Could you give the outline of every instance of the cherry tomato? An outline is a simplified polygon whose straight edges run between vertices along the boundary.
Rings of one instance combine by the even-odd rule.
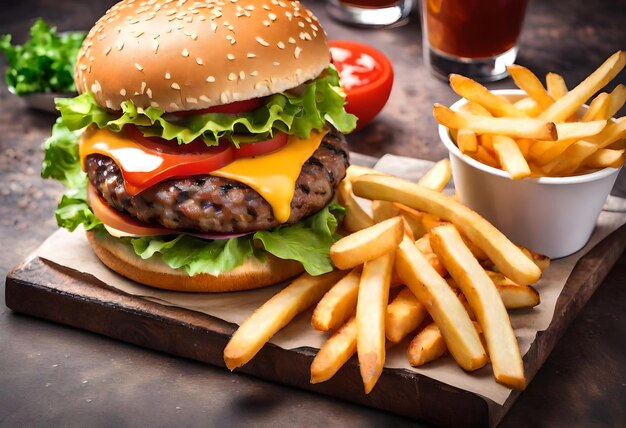
[[[260,98],[257,98],[249,100],[239,101],[224,105],[214,106],[204,109],[176,112],[173,114],[180,116],[186,116],[198,114],[215,113],[233,114],[251,111],[261,106],[262,102]]]
[[[388,100],[393,84],[393,69],[391,63],[387,57],[377,50],[367,45],[350,41],[335,40],[329,41],[332,60],[339,73],[341,82],[346,94],[346,110],[358,117],[357,130],[362,128],[370,122],[382,109]]]

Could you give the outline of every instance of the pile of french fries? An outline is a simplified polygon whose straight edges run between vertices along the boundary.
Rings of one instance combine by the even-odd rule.
[[[623,69],[626,63],[626,53],[618,51],[573,89],[568,90],[563,77],[555,73],[547,73],[545,88],[539,78],[526,68],[518,65],[509,66],[508,70],[517,86],[527,95],[515,102],[491,92],[480,84],[466,77],[450,74],[450,85],[455,92],[468,101],[458,112],[436,103],[433,111],[436,121],[450,129],[452,137],[462,152],[487,165],[507,171],[513,179],[548,176],[567,176],[583,174],[607,167],[619,167],[623,165],[626,146],[626,117],[612,118],[626,102],[626,87],[620,83],[610,92],[603,92],[596,96],[583,113],[579,114],[584,103],[605,86]]]
[[[382,373],[387,348],[408,342],[407,357],[412,366],[421,366],[448,353],[466,371],[476,370],[491,362],[496,381],[511,388],[524,389],[526,382],[519,347],[506,309],[532,308],[540,303],[539,293],[531,286],[549,265],[549,259],[513,244],[490,223],[442,191],[451,178],[450,161],[442,159],[416,184],[366,168],[351,166],[339,192],[340,202],[347,207],[344,225],[350,233],[331,247],[330,257],[338,270],[318,277],[302,275],[260,307],[233,335],[224,352],[225,365],[232,370],[247,363],[271,337],[300,313],[315,305],[311,322],[314,329],[330,334],[311,364],[311,383],[328,381],[356,352],[365,392],[370,393]],[[372,201],[372,216],[360,206],[355,195]]]

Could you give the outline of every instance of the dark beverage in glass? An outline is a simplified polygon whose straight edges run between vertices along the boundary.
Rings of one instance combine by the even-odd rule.
[[[422,13],[424,48],[425,58],[435,73],[445,76],[453,72],[463,74],[481,80],[496,80],[506,76],[506,66],[514,62],[517,52],[517,42],[520,34],[527,3],[527,0],[422,0]]]

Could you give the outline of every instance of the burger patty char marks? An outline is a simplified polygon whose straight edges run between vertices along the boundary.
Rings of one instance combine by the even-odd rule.
[[[86,158],[85,165],[90,182],[111,207],[148,224],[158,224],[167,228],[200,230],[206,232],[229,233],[250,232],[272,228],[278,225],[271,206],[260,194],[245,184],[230,179],[207,175],[168,179],[158,183],[133,197],[127,192],[120,169],[111,158],[100,155],[91,155]],[[291,213],[287,223],[291,224],[322,209],[333,197],[336,186],[344,177],[349,164],[347,143],[344,136],[332,128],[323,138],[319,147],[305,163],[297,180],[294,194],[291,204]]]

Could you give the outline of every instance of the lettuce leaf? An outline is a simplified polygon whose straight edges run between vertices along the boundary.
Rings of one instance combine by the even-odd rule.
[[[310,275],[320,275],[334,269],[329,257],[329,248],[340,237],[334,233],[344,210],[341,206],[334,204],[293,225],[284,225],[268,231],[260,231],[251,235],[223,240],[208,241],[187,235],[133,238],[125,238],[139,257],[147,259],[159,253],[166,264],[175,269],[183,269],[190,275],[205,273],[215,275],[232,270],[243,263],[246,258],[253,257],[263,258],[255,248],[255,242],[260,242],[264,250],[280,258],[299,261]]]
[[[81,32],[69,32],[57,36],[55,28],[48,25],[41,19],[37,19],[30,29],[30,39],[22,45],[11,45],[11,35],[0,36],[0,52],[4,53],[8,65],[5,76],[9,89],[17,95],[25,95],[37,92],[75,92],[73,75],[75,62],[81,45],[87,33]]]
[[[118,132],[127,124],[137,125],[145,136],[156,136],[169,140],[175,140],[180,144],[187,144],[200,137],[209,146],[217,145],[221,139],[228,140],[238,147],[243,143],[266,140],[271,137],[276,130],[307,139],[313,129],[322,130],[327,120],[343,133],[351,132],[356,127],[356,117],[346,112],[344,108],[345,101],[340,87],[338,73],[332,65],[323,75],[308,83],[300,97],[290,93],[280,93],[267,97],[264,105],[250,112],[238,114],[213,113],[190,115],[185,117],[168,115],[158,108],[150,107],[143,109],[138,108],[129,100],[121,104],[122,116],[116,115],[99,106],[92,93],[85,93],[74,98],[56,99],[57,108],[61,113],[64,122],[70,130],[77,130],[92,124]]]
[[[208,241],[187,235],[163,236],[135,238],[122,238],[142,259],[147,259],[159,253],[166,264],[175,269],[183,269],[190,275],[205,273],[216,275],[229,271],[240,265],[249,257],[264,258],[262,249],[280,258],[300,261],[309,274],[318,275],[331,271],[333,267],[328,255],[330,246],[340,237],[336,234],[336,228],[345,211],[342,207],[336,204],[332,204],[317,213],[292,225],[282,225],[272,230],[257,232],[251,235],[225,240]],[[107,233],[102,224],[94,215],[87,203],[86,198],[87,177],[81,169],[78,153],[78,132],[70,131],[60,117],[52,128],[52,135],[44,144],[45,153],[42,168],[42,177],[58,179],[68,188],[60,202],[55,213],[58,225],[72,231],[81,225],[87,230],[97,230],[101,233]]]

